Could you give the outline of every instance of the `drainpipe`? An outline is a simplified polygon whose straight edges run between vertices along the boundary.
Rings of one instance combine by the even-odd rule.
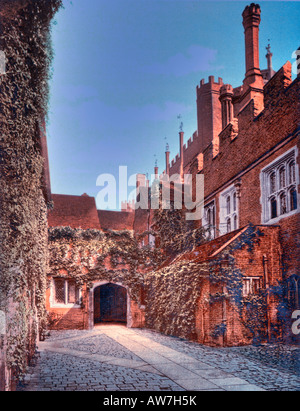
[[[268,270],[268,259],[266,255],[264,255],[263,258],[263,264],[264,278],[266,290],[267,314],[267,330],[268,342],[270,342],[271,331],[270,326],[270,310],[269,312],[270,304],[270,297],[269,290],[270,288]]]
[[[234,184],[235,185],[237,201],[237,210],[236,210],[238,218],[237,224],[237,228],[239,228],[242,226],[241,221],[241,188],[242,184],[241,179],[240,177]]]
[[[223,303],[222,312],[223,310],[222,317],[222,323],[225,325],[226,329],[226,330],[223,335],[223,346],[226,346],[227,340],[227,313],[226,298],[224,297],[223,299]],[[226,286],[223,286],[223,290],[222,291],[224,296],[226,295],[227,294],[227,290]]]

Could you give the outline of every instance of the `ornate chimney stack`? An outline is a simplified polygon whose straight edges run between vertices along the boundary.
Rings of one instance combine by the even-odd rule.
[[[233,113],[233,106],[232,102],[233,94],[233,88],[230,84],[226,84],[221,87],[220,92],[220,98],[222,109],[222,129],[223,129],[232,121],[234,116]]]
[[[259,57],[259,27],[261,20],[261,10],[259,4],[252,3],[251,5],[246,7],[242,15],[243,17],[243,24],[245,31],[245,48],[246,68],[246,72],[244,81],[244,85],[250,85],[255,86],[259,88],[263,88],[263,80],[262,75],[260,70]]]

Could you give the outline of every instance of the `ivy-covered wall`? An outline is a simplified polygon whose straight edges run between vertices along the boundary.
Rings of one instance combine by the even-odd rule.
[[[1,334],[0,389],[12,389],[14,379],[24,371],[28,360],[34,352],[37,339],[45,326],[45,299],[47,260],[47,199],[44,194],[47,190],[43,187],[45,167],[45,159],[42,154],[41,134],[47,111],[49,69],[52,57],[50,39],[50,21],[61,4],[61,0],[2,0],[0,6],[1,49],[6,55],[6,71],[0,75],[0,308],[5,318],[5,331]]]
[[[96,283],[107,282],[121,285],[127,288],[131,304],[132,326],[141,326],[143,315],[143,293],[146,273],[150,270],[155,270],[163,262],[163,255],[159,249],[153,249],[147,246],[141,247],[138,239],[134,237],[133,232],[127,230],[116,232],[112,231],[104,232],[92,229],[86,230],[67,227],[49,228],[49,266],[47,288],[47,299],[48,321],[50,328],[60,329],[75,328],[90,329],[92,295],[90,293]],[[82,289],[82,300],[80,308],[58,308],[51,306],[51,300],[50,290],[52,278],[63,278],[75,281],[77,286]]]
[[[269,340],[277,341],[283,338],[279,312],[283,289],[282,281],[281,252],[278,227],[259,227],[249,226],[238,233],[237,237],[219,245],[213,256],[209,251],[206,244],[200,246],[192,252],[187,253],[164,268],[147,274],[145,286],[146,292],[146,327],[150,328],[163,333],[189,339],[209,345],[222,346],[244,345],[256,341],[265,342]],[[259,290],[247,296],[243,295],[243,287],[245,278],[259,278]],[[212,251],[214,248],[214,243],[218,244],[218,239],[209,243]]]
[[[283,291],[282,278],[281,249],[279,238],[279,227],[255,226],[250,225],[232,234],[202,244],[199,231],[187,232],[188,238],[193,238],[193,242],[186,241],[187,249],[181,247],[181,238],[185,234],[180,233],[178,242],[181,252],[171,256],[160,248],[141,247],[138,239],[129,231],[122,232],[74,229],[67,227],[49,228],[49,239],[50,261],[47,288],[47,308],[49,312],[49,325],[53,328],[60,329],[91,328],[95,323],[91,322],[93,293],[95,285],[104,282],[119,284],[127,288],[133,311],[144,320],[133,322],[132,327],[146,327],[162,333],[216,346],[228,346],[249,344],[253,341],[277,341],[283,337],[282,332],[283,328],[280,322],[280,305]],[[63,278],[73,280],[82,291],[82,304],[80,308],[64,307],[56,308],[50,304],[50,286],[52,278]],[[248,295],[244,295],[244,280],[255,279],[258,288]],[[166,238],[166,250],[171,247]]]

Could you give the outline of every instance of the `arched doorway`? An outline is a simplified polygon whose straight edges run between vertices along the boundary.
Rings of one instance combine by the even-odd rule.
[[[127,324],[127,291],[125,287],[110,283],[98,286],[94,290],[94,324],[108,323],[110,322]]]

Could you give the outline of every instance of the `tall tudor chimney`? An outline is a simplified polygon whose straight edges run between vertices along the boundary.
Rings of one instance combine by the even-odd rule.
[[[246,68],[246,72],[244,81],[244,85],[250,85],[259,88],[263,88],[263,81],[262,74],[260,70],[259,57],[259,27],[261,20],[261,10],[259,4],[252,3],[251,5],[246,7],[242,15],[243,17],[243,24],[245,31],[245,50]]]

